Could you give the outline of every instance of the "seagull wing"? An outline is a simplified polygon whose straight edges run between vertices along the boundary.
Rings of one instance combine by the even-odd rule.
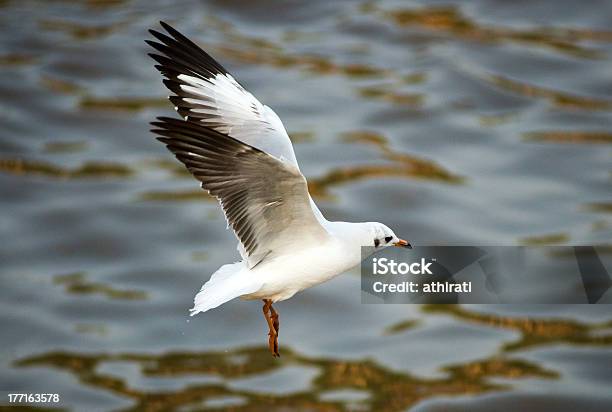
[[[291,141],[281,121],[271,108],[262,104],[250,93],[243,88],[222,65],[189,39],[164,22],[159,22],[167,34],[161,33],[154,30],[149,31],[158,41],[147,40],[148,44],[158,52],[149,54],[158,63],[155,67],[165,76],[164,83],[173,94],[169,97],[178,113],[187,121],[203,125],[253,147],[261,150],[280,160],[289,162],[299,169]],[[310,196],[308,197],[312,212],[320,224],[324,226],[328,223]],[[244,258],[247,254],[240,243],[238,249]]]
[[[202,124],[281,159],[285,159],[291,162],[297,167],[297,162],[291,142],[281,121],[271,108],[262,104],[236,81],[228,71],[197,45],[166,23],[160,22],[167,35],[150,29],[150,33],[159,41],[145,41],[161,54],[149,54],[159,64],[155,66],[165,77],[164,83],[174,94],[170,99],[178,112],[184,119]]]
[[[327,237],[327,231],[320,225],[311,208],[306,180],[294,164],[276,158],[254,147],[199,123],[169,118],[160,117],[157,122],[152,122],[153,132],[196,178],[202,182],[202,187],[219,200],[229,224],[233,229],[243,248],[249,268],[253,267],[268,255],[273,255],[294,249],[296,244],[319,243]]]

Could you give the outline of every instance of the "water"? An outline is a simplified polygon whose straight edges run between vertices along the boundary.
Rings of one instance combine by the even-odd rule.
[[[73,410],[284,410],[357,411],[612,410],[612,313],[607,305],[528,306],[421,306],[360,304],[359,278],[356,270],[277,305],[282,321],[280,361],[267,353],[265,323],[258,303],[237,301],[188,321],[187,310],[197,289],[218,266],[236,259],[235,243],[218,208],[148,132],[148,122],[156,116],[173,114],[143,40],[162,18],[207,47],[256,97],[276,110],[294,141],[296,153],[318,204],[328,218],[348,221],[381,220],[414,244],[466,243],[471,244],[609,244],[612,232],[610,185],[612,93],[612,3],[603,1],[584,3],[564,1],[380,2],[182,2],[133,0],[45,1],[0,1],[0,217],[1,404],[8,404],[7,391],[60,393],[60,407]]]

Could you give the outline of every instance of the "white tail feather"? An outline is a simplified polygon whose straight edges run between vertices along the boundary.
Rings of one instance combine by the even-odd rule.
[[[237,297],[255,292],[261,288],[262,283],[256,279],[243,262],[239,262],[231,264],[227,264],[221,267],[211,276],[210,280],[203,285],[200,291],[194,298],[194,306],[190,311],[190,315],[193,316],[200,312],[205,312]]]

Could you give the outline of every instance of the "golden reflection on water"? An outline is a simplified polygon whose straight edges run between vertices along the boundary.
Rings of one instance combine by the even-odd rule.
[[[391,164],[373,165],[359,165],[335,168],[329,171],[321,177],[309,179],[309,191],[315,197],[330,198],[329,189],[332,187],[365,179],[387,177],[394,177],[428,179],[453,184],[462,183],[464,178],[448,171],[433,161],[402,153],[398,153],[393,150],[384,136],[371,132],[358,131],[345,134],[343,140],[349,143],[371,144],[379,149],[384,158],[392,162]]]
[[[387,335],[392,335],[398,333],[403,332],[409,329],[414,329],[420,325],[420,321],[417,319],[406,319],[408,320],[401,321],[390,326],[385,329],[384,334]]]
[[[483,115],[479,116],[479,122],[481,126],[488,127],[495,127],[504,124],[508,123],[513,120],[517,115],[513,113],[505,113],[503,114]]]
[[[598,212],[608,213],[612,213],[612,202],[594,202],[586,205],[587,209],[591,211]]]
[[[411,106],[417,108],[423,106],[425,99],[425,95],[421,93],[401,93],[394,91],[392,87],[376,86],[371,86],[359,89],[359,94],[364,98],[385,101],[397,105]]]
[[[223,42],[214,46],[205,45],[204,48],[210,49],[213,55],[227,58],[239,63],[248,64],[268,65],[278,68],[296,68],[319,75],[341,75],[352,78],[371,78],[400,77],[391,70],[363,63],[340,63],[333,61],[331,57],[317,54],[297,54],[289,52],[282,43],[241,33],[231,23],[216,16],[206,16],[207,26],[213,27],[219,32],[223,34]],[[293,32],[289,32],[288,37],[294,40],[317,36],[313,34],[306,34],[302,36]]]
[[[107,36],[125,26],[128,23],[115,23],[95,26],[79,23],[75,21],[71,21],[55,19],[46,19],[38,21],[41,29],[49,31],[59,31],[67,33],[75,39],[80,40],[87,40]]]
[[[227,407],[236,411],[302,409],[317,411],[343,411],[351,409],[378,411],[403,411],[429,398],[474,395],[511,389],[510,382],[500,383],[490,378],[521,379],[559,379],[559,371],[547,369],[533,362],[509,358],[507,354],[537,346],[548,346],[562,344],[600,346],[612,347],[612,334],[605,334],[612,326],[612,321],[590,324],[568,319],[539,319],[475,312],[458,305],[422,305],[423,313],[454,316],[458,321],[519,332],[520,337],[514,341],[502,343],[498,353],[488,357],[461,363],[450,364],[440,367],[445,376],[433,378],[420,377],[407,372],[392,370],[370,359],[343,360],[326,357],[311,357],[299,354],[286,346],[281,360],[271,359],[266,346],[255,346],[220,352],[167,352],[159,354],[126,352],[122,353],[83,353],[67,351],[52,351],[19,359],[12,364],[17,368],[47,368],[70,373],[83,385],[131,400],[133,405],[124,410],[164,411],[169,410],[205,410],[208,401],[217,402],[221,399],[239,399],[244,401]],[[318,370],[316,376],[305,388],[289,393],[273,393],[231,385],[232,380],[264,376],[288,366]],[[55,277],[56,283],[77,288],[72,293],[101,293],[113,298],[135,298],[123,296],[126,291],[112,291],[106,286],[87,282],[82,273]],[[347,390],[357,390],[367,394],[362,400],[324,400],[325,392]],[[126,375],[104,372],[104,365],[118,363],[134,365],[140,376]],[[396,334],[422,326],[417,320],[410,319],[389,327],[381,338],[388,334]],[[76,332],[97,334],[104,338],[107,332],[104,324],[76,324]],[[142,379],[152,382],[162,378],[170,388],[159,384],[151,385],[152,389],[142,387]],[[209,381],[212,376],[222,380]]]
[[[82,152],[88,148],[88,142],[84,141],[55,141],[51,142],[47,142],[44,146],[43,151],[47,153],[69,153]]]
[[[72,179],[70,178],[86,178],[129,177],[134,173],[132,169],[119,163],[111,162],[93,161],[85,162],[80,166],[73,168],[62,167],[45,161],[18,159],[0,159],[0,172],[15,175],[41,175],[47,177]]]
[[[93,294],[102,295],[110,299],[125,300],[142,300],[147,298],[147,293],[143,291],[122,289],[116,288],[110,285],[99,282],[95,282],[88,280],[85,273],[78,272],[76,273],[57,275],[53,279],[54,284],[62,285],[67,293],[72,294]]]
[[[313,55],[293,55],[276,51],[248,49],[243,50],[232,46],[222,45],[214,48],[215,52],[223,56],[242,63],[253,64],[264,64],[274,66],[280,68],[296,68],[315,73],[319,75],[344,75],[348,77],[374,77],[379,78],[389,76],[392,71],[365,64],[342,64],[334,62],[328,57]]]
[[[512,42],[535,46],[544,47],[560,53],[583,58],[599,58],[605,56],[602,52],[594,48],[585,46],[579,43],[586,40],[594,42],[612,42],[612,31],[598,31],[587,29],[571,29],[553,28],[517,29],[483,25],[465,15],[456,6],[432,6],[418,8],[400,9],[389,11],[380,11],[371,6],[371,11],[378,12],[401,27],[419,28],[454,39],[459,39],[484,43],[503,42]]]
[[[342,360],[324,357],[316,358],[302,355],[285,346],[282,360],[271,359],[265,346],[249,347],[221,352],[170,352],[159,354],[136,353],[94,354],[60,351],[26,357],[13,363],[15,367],[44,367],[72,373],[82,384],[133,400],[134,404],[129,410],[163,411],[183,407],[187,410],[202,408],[204,402],[225,397],[245,399],[244,404],[232,405],[231,410],[280,410],[284,408],[324,411],[343,411],[347,409],[347,402],[322,400],[324,392],[351,389],[365,392],[369,395],[360,401],[351,401],[350,406],[373,411],[402,411],[425,399],[442,396],[472,395],[510,389],[511,384],[494,382],[490,378],[523,379],[556,379],[560,377],[558,371],[546,369],[532,362],[508,358],[506,353],[538,346],[549,346],[558,344],[612,346],[612,335],[599,333],[612,327],[612,321],[596,324],[588,324],[573,320],[559,319],[534,319],[475,312],[458,305],[423,305],[424,313],[452,315],[462,322],[515,331],[520,334],[519,339],[502,344],[500,352],[489,357],[463,363],[449,364],[440,369],[446,376],[435,378],[422,378],[406,372],[393,371],[371,360]],[[289,394],[261,393],[256,390],[236,389],[229,385],[233,379],[261,376],[288,366],[318,369],[317,375],[306,389]],[[101,365],[116,362],[135,364],[142,378],[153,379],[157,378],[174,379],[185,384],[178,389],[148,390],[141,389],[126,377],[106,374],[101,371]],[[419,327],[418,322],[404,322],[404,327],[396,327],[394,333]],[[218,376],[222,381],[197,383],[197,376],[205,377]]]
[[[517,340],[503,345],[502,352],[514,351],[535,346],[550,345],[562,343],[576,345],[612,346],[612,334],[597,334],[598,331],[604,330],[612,327],[612,321],[595,324],[589,324],[567,319],[535,319],[527,317],[511,317],[470,311],[459,305],[424,305],[423,310],[427,313],[441,313],[451,315],[463,321],[485,325],[498,328],[507,329],[519,332],[521,336]]]
[[[103,98],[99,97],[87,96],[82,98],[79,103],[79,106],[83,109],[108,110],[125,111],[139,111],[154,108],[166,108],[170,106],[167,98],[154,98],[132,97]]]
[[[300,143],[304,143],[311,142],[315,140],[315,134],[312,132],[290,132],[289,135],[290,139],[293,144]]]
[[[553,233],[539,236],[535,236],[527,237],[523,238],[518,241],[521,245],[535,246],[539,245],[543,246],[555,244],[561,244],[569,242],[570,238],[568,234],[564,233]]]
[[[77,84],[64,79],[57,78],[46,75],[41,75],[40,81],[43,87],[54,93],[58,94],[62,94],[79,95],[84,93],[85,89]]]
[[[140,194],[139,199],[146,201],[169,201],[173,202],[177,201],[181,202],[188,201],[214,201],[215,199],[204,190],[200,188],[189,190],[178,190],[156,191],[147,191]]]
[[[169,156],[162,158],[149,159],[142,161],[139,165],[141,169],[154,170],[162,170],[169,173],[171,177],[178,178],[183,178],[190,177],[191,175],[187,168],[182,164],[176,160]]]
[[[484,80],[502,89],[519,95],[524,97],[535,98],[533,97],[546,99],[556,107],[564,109],[585,110],[591,111],[606,110],[612,110],[612,101],[600,99],[592,97],[580,96],[560,91],[537,86],[498,75],[484,76]]]
[[[32,64],[36,62],[36,58],[30,55],[19,53],[11,53],[7,54],[0,55],[0,66],[14,66],[27,65]]]
[[[527,140],[540,142],[563,143],[575,143],[598,144],[612,144],[612,133],[606,132],[573,131],[563,131],[553,131],[533,132],[524,134],[524,138]]]
[[[108,354],[82,354],[74,352],[50,352],[25,358],[14,362],[15,367],[46,367],[70,373],[82,384],[132,400],[134,405],[126,410],[141,410],[152,411],[201,409],[204,401],[227,397],[245,399],[245,404],[231,406],[230,410],[241,411],[264,410],[282,410],[347,411],[346,402],[321,400],[325,392],[350,389],[365,391],[369,396],[365,399],[357,402],[361,409],[376,411],[402,411],[425,399],[441,396],[477,394],[508,389],[509,385],[490,382],[490,378],[497,377],[512,379],[536,378],[553,379],[559,377],[556,372],[542,368],[530,362],[496,357],[444,367],[445,376],[441,378],[422,378],[406,373],[393,371],[371,360],[338,360],[330,358],[313,358],[298,354],[285,346],[282,360],[271,359],[265,347],[250,347],[224,352],[171,352],[157,355],[130,353]],[[235,389],[224,383],[236,378],[244,378],[267,374],[286,366],[315,368],[319,372],[306,390],[288,394],[260,393],[246,389]],[[142,376],[149,379],[159,378],[174,379],[217,376],[225,380],[217,383],[203,383],[191,382],[180,389],[155,391],[136,388],[125,377],[105,374],[99,370],[108,362],[134,363]]]

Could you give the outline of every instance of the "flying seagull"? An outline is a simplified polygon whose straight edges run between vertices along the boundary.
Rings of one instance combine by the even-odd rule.
[[[268,345],[273,356],[280,356],[278,347],[279,317],[272,304],[290,298],[298,292],[331,279],[362,262],[361,246],[373,246],[373,251],[392,245],[411,249],[407,241],[399,238],[385,224],[374,222],[355,223],[326,221],[309,194],[306,180],[300,171],[290,139],[281,121],[271,108],[261,103],[238,83],[228,71],[197,45],[166,23],[160,22],[167,34],[149,30],[157,41],[145,41],[159,53],[148,54],[158,63],[156,67],[165,78],[163,82],[173,94],[169,98],[182,119],[159,117],[152,124],[152,131],[201,184],[202,188],[218,199],[228,223],[237,237],[241,261],[221,266],[202,287],[195,297],[191,315],[207,311],[237,297],[264,300],[263,311],[269,330]]]

